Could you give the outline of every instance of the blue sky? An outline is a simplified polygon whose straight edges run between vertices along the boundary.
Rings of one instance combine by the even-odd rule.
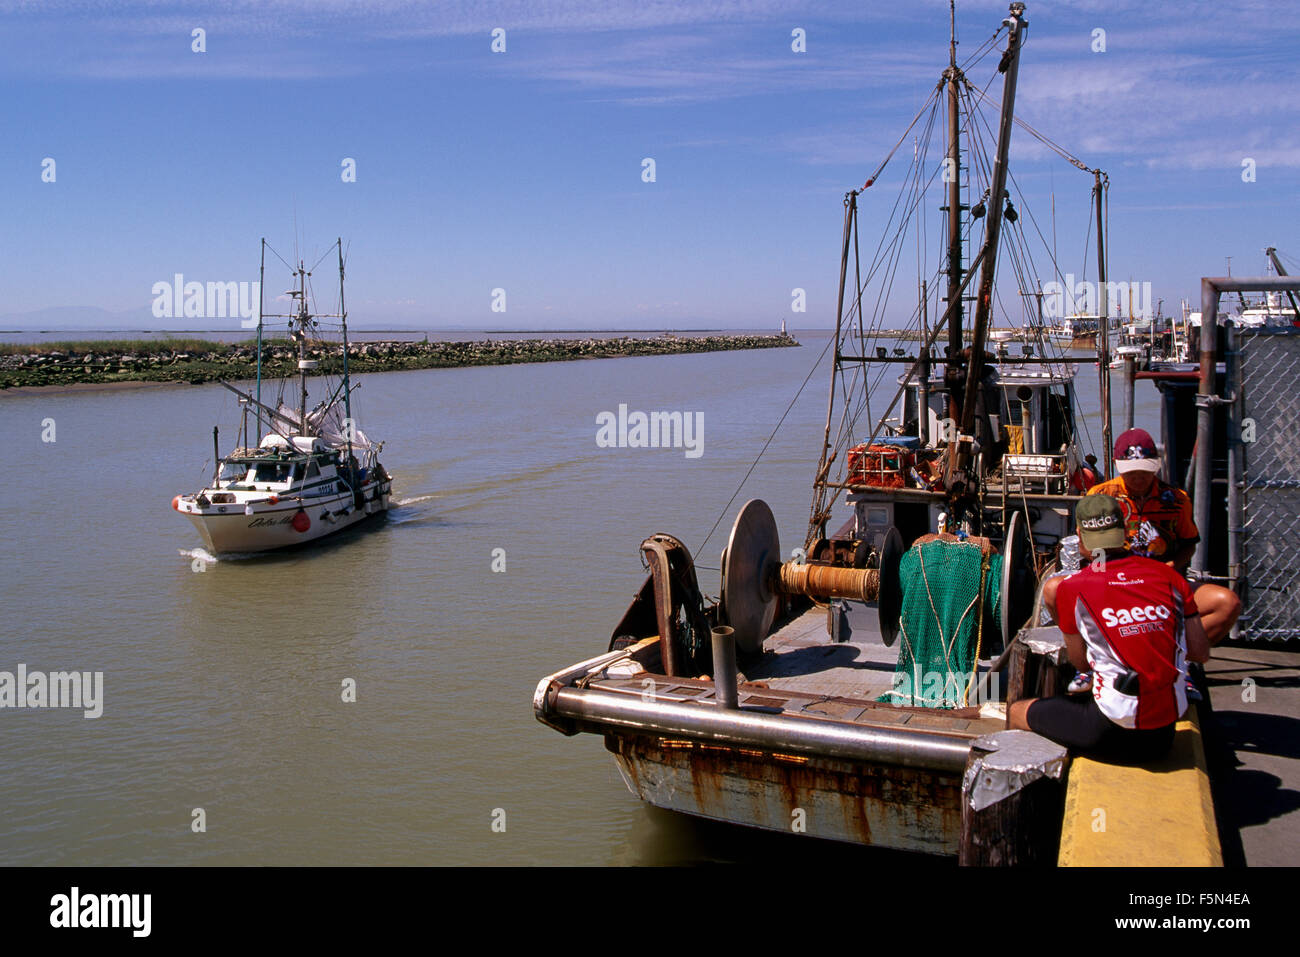
[[[341,236],[349,247],[348,308],[357,326],[432,328],[776,327],[833,325],[844,191],[860,185],[904,130],[947,64],[947,0],[878,3],[670,2],[571,0],[556,3],[287,0],[217,3],[0,1],[1,171],[7,186],[0,242],[0,326],[72,321],[56,307],[105,309],[131,328],[149,327],[152,284],[180,273],[195,281],[255,280],[260,236],[289,257],[297,237],[307,256]],[[1288,3],[1029,3],[1017,114],[1110,176],[1111,278],[1149,281],[1168,312],[1195,295],[1202,275],[1262,273],[1265,244],[1300,257],[1300,99],[1294,95],[1299,31]],[[1091,180],[1016,131],[1012,167],[1026,204],[1049,230],[1053,192],[1061,263],[1082,267]],[[959,54],[969,54],[999,26],[1005,1],[958,2]],[[861,202],[864,256],[910,157],[909,146]],[[792,288],[807,289],[807,314],[791,314]],[[507,313],[490,312],[492,289],[506,289]],[[267,292],[287,289],[287,275],[268,269]],[[341,182],[342,158],[356,159],[357,182]],[[970,73],[981,87],[992,77],[992,57]],[[792,52],[792,29],[806,30],[807,53]],[[644,157],[656,160],[656,183],[641,182]],[[490,51],[495,27],[506,30],[506,53]],[[191,52],[193,29],[206,30],[206,53]],[[56,182],[41,182],[43,158],[56,160]],[[1242,159],[1255,160],[1255,182],[1242,182]],[[1105,29],[1106,52],[1092,52],[1095,29]]]

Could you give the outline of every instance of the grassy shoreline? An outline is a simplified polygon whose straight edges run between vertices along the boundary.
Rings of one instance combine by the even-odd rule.
[[[249,379],[257,374],[256,342],[224,343],[188,338],[158,340],[109,340],[0,345],[0,389],[97,384],[164,382],[204,383],[221,379]],[[349,372],[359,373],[656,355],[666,355],[798,346],[798,342],[788,335],[726,335],[683,337],[666,334],[654,337],[630,337],[590,339],[524,339],[438,342],[393,340],[350,343],[348,361]],[[280,340],[263,343],[261,372],[266,379],[296,375],[297,349]],[[337,347],[311,349],[310,356],[320,362],[317,374],[339,374],[342,369],[342,354]]]

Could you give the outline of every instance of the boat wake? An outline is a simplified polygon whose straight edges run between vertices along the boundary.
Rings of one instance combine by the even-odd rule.
[[[434,494],[423,495],[415,496],[398,500],[392,503],[392,507],[404,507],[414,505],[440,497]]]
[[[446,491],[441,493],[418,495],[394,501],[387,512],[387,523],[394,526],[416,527],[431,526],[443,527],[450,524],[444,513],[445,509],[428,503],[448,499]]]
[[[206,563],[214,563],[222,560],[202,548],[195,548],[191,549],[178,549],[179,555],[185,558]]]
[[[179,555],[194,562],[203,564],[225,562],[267,557],[265,552],[224,553],[220,556],[216,556],[201,547],[191,549],[178,549]]]

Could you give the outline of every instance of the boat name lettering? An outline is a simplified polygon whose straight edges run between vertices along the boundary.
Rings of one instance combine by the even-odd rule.
[[[288,524],[292,521],[292,515],[279,518],[254,518],[248,525],[249,528],[265,527]]]

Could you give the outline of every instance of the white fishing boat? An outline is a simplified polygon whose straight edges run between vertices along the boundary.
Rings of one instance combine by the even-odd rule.
[[[238,396],[243,412],[241,444],[224,457],[220,455],[218,430],[213,430],[215,473],[209,484],[197,493],[174,496],[171,507],[192,521],[212,554],[254,553],[303,544],[348,528],[389,508],[392,480],[378,459],[383,443],[374,443],[357,427],[352,410],[353,384],[347,370],[347,331],[343,292],[343,258],[341,242],[337,244],[339,268],[339,312],[330,314],[312,313],[308,295],[309,272],[301,260],[293,271],[295,287],[288,292],[294,311],[284,315],[259,314],[257,382],[252,393],[221,383]],[[290,339],[298,346],[297,376],[283,381],[274,405],[263,401],[262,348],[265,319],[287,319]],[[337,384],[329,374],[317,376],[325,397],[313,407],[308,408],[308,375],[321,371],[320,347],[312,347],[322,320],[337,320],[342,334],[342,359]],[[285,392],[293,384],[296,409],[284,401]],[[248,443],[250,411],[256,427],[252,443]],[[266,245],[263,239],[263,276]]]
[[[1092,346],[1096,341],[1101,324],[1101,318],[1096,315],[1077,314],[1062,318],[1048,328],[1048,337],[1057,344],[1065,346]]]

